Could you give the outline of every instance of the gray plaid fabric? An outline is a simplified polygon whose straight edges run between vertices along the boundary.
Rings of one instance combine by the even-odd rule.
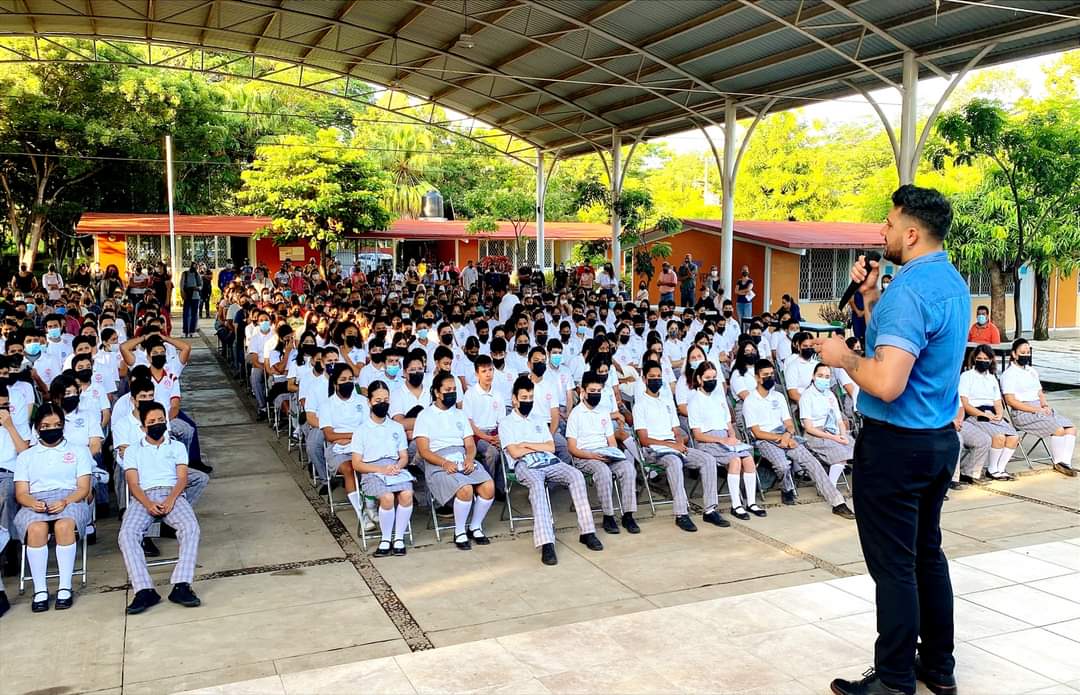
[[[990,435],[970,421],[964,420],[959,435],[961,441],[960,464],[958,468],[960,472],[973,478],[979,478],[985,470],[991,448],[992,440]]]
[[[1068,419],[1056,413],[1049,415],[1013,410],[1011,414],[1013,423],[1017,429],[1042,437],[1053,436],[1057,429],[1063,427],[1072,427],[1073,425]],[[1041,404],[1037,401],[1026,403],[1028,405],[1037,407]]]
[[[664,468],[673,497],[673,511],[675,516],[687,515],[689,511],[689,504],[684,482],[683,466],[700,469],[703,486],[702,504],[705,509],[715,508],[718,504],[717,469],[714,459],[701,451],[690,448],[685,455],[685,465],[682,457],[672,454],[656,455],[650,447],[646,447],[646,461]]]
[[[833,506],[844,503],[843,497],[829,479],[822,465],[804,445],[800,444],[792,449],[783,449],[771,441],[757,440],[756,444],[760,453],[773,467],[777,475],[782,481],[782,488],[791,490],[792,482],[787,475],[794,464],[799,469],[806,470],[810,476],[820,494]]]
[[[806,439],[807,448],[827,463],[832,464],[844,463],[854,458],[853,448],[854,444],[850,436],[847,444],[841,444],[835,441],[821,438],[807,434]]]
[[[621,496],[620,505],[623,512],[637,512],[636,479],[636,470],[634,458],[628,456],[625,460],[612,463],[590,459],[573,458],[573,464],[585,474],[591,475],[604,515],[610,516],[615,514],[613,495],[613,477],[618,479]]]
[[[568,487],[574,505],[581,534],[594,533],[595,529],[586,483],[583,474],[573,466],[560,462],[541,468],[530,469],[525,464],[515,463],[514,473],[520,482],[528,488],[533,517],[533,534],[535,547],[554,542],[554,521],[546,486],[549,481]]]
[[[118,541],[132,586],[135,591],[153,588],[153,582],[150,576],[142,548],[142,541],[146,532],[155,521],[143,505],[132,500],[125,513],[119,534]],[[200,536],[200,527],[191,506],[182,494],[177,499],[173,510],[162,519],[175,529],[179,546],[179,558],[172,573],[171,584],[193,582]],[[159,502],[167,498],[171,488],[159,487],[144,491],[150,501]]]

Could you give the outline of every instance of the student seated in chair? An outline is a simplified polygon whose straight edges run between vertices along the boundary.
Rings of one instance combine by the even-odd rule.
[[[541,561],[548,566],[558,564],[554,543],[554,521],[546,488],[549,481],[567,487],[573,500],[580,531],[579,541],[591,550],[600,551],[604,547],[596,535],[585,479],[581,471],[561,461],[555,454],[556,449],[549,424],[534,409],[535,386],[529,376],[521,376],[514,383],[512,395],[513,411],[499,424],[499,438],[512,463],[515,476],[528,488],[533,514],[534,546],[541,549]]]

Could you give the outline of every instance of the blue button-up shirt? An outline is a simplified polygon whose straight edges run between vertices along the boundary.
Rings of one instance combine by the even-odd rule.
[[[966,344],[970,307],[970,293],[962,277],[950,263],[944,250],[923,255],[902,266],[872,311],[866,334],[866,355],[871,358],[878,347],[891,346],[908,352],[916,357],[905,390],[891,403],[887,403],[861,389],[858,399],[858,410],[865,416],[901,427],[919,429],[945,427],[955,416],[959,406],[958,385]]]

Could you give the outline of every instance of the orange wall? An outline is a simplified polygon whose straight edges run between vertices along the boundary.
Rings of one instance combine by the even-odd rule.
[[[784,252],[774,249],[771,255],[772,273],[771,277],[769,302],[768,309],[775,310],[781,306],[781,296],[786,293],[797,299],[798,295],[800,268],[802,257],[796,254]],[[761,310],[755,307],[756,312],[760,313]]]
[[[737,239],[733,243],[733,253],[732,274],[730,296],[725,297],[735,301],[734,289],[736,280],[740,278],[740,270],[742,265],[748,265],[750,277],[754,282],[754,290],[757,296],[753,300],[752,308],[755,315],[761,313],[764,299],[765,280],[765,247],[741,241]],[[721,240],[715,237],[718,248]]]
[[[98,251],[98,262],[103,270],[111,264],[116,265],[122,278],[126,278],[126,241],[124,235],[112,235],[112,240],[107,236],[100,235],[95,237]]]
[[[477,240],[457,240],[457,256],[459,268],[464,268],[469,260],[473,261],[475,266],[479,260],[479,244]]]
[[[701,264],[699,271],[699,281],[704,280],[713,265],[721,267],[721,240],[719,236],[695,230],[687,230],[663,239],[672,246],[672,254],[667,260],[676,269],[683,261],[687,253],[692,254],[694,260]],[[737,278],[742,264],[748,265],[758,296],[754,301],[755,312],[760,312],[761,295],[764,290],[765,264],[764,265],[765,247],[735,239],[733,245],[733,274]],[[653,259],[654,274],[650,289],[650,300],[656,302],[659,298],[657,282],[664,259]],[[640,279],[635,278],[635,290]]]
[[[259,238],[255,240],[256,254],[256,263],[264,263],[270,271],[277,271],[282,264],[277,244],[270,238]],[[312,249],[305,243],[293,243],[281,245],[284,247],[304,249],[304,262],[314,259],[319,263],[319,254],[317,250]]]
[[[1077,290],[1078,276],[1079,271],[1074,271],[1066,276],[1058,276],[1056,273],[1050,283],[1049,292],[1049,303],[1048,328],[1058,328],[1075,327],[1077,323],[1078,294]]]

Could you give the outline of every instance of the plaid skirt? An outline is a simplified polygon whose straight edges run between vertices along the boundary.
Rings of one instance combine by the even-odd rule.
[[[726,465],[733,457],[752,456],[752,452],[740,454],[733,449],[722,443],[708,442],[706,443],[696,443],[694,448],[707,454],[717,461],[719,464]],[[712,430],[705,433],[709,435],[719,437],[725,437],[729,434],[727,430]]]
[[[1007,420],[1003,419],[999,421],[979,421],[977,417],[969,417],[965,420],[991,437],[999,435],[1008,436],[1018,436],[1015,428]]]
[[[455,497],[458,490],[466,485],[479,485],[492,479],[481,462],[476,461],[472,473],[457,472],[452,474],[446,472],[442,467],[433,465],[425,461],[424,467],[426,483],[431,496],[440,505],[444,505]],[[464,447],[446,447],[434,453],[444,457],[456,453],[464,455],[465,451]]]
[[[1053,436],[1057,429],[1063,427],[1073,427],[1072,421],[1056,413],[1050,415],[1013,410],[1011,414],[1013,423],[1017,429],[1042,437]],[[1026,404],[1037,407],[1041,404],[1037,401],[1033,401]]]
[[[412,482],[406,482],[389,485],[377,474],[373,473],[366,473],[361,476],[361,491],[364,496],[369,497],[378,498],[386,494],[412,490]],[[392,465],[396,463],[396,459],[384,458],[371,462],[375,465],[386,466]]]
[[[812,452],[829,464],[844,463],[854,458],[854,443],[849,435],[848,443],[844,444],[831,440],[821,438],[806,434],[806,447]]]
[[[14,537],[21,540],[25,538],[27,530],[32,523],[54,521],[61,519],[71,519],[75,522],[77,530],[80,535],[84,534],[86,526],[91,520],[91,510],[84,500],[76,503],[67,505],[63,511],[55,514],[35,511],[27,507],[20,508],[13,519]],[[67,490],[52,490],[32,495],[38,500],[49,503],[63,499],[73,493],[73,489]]]

